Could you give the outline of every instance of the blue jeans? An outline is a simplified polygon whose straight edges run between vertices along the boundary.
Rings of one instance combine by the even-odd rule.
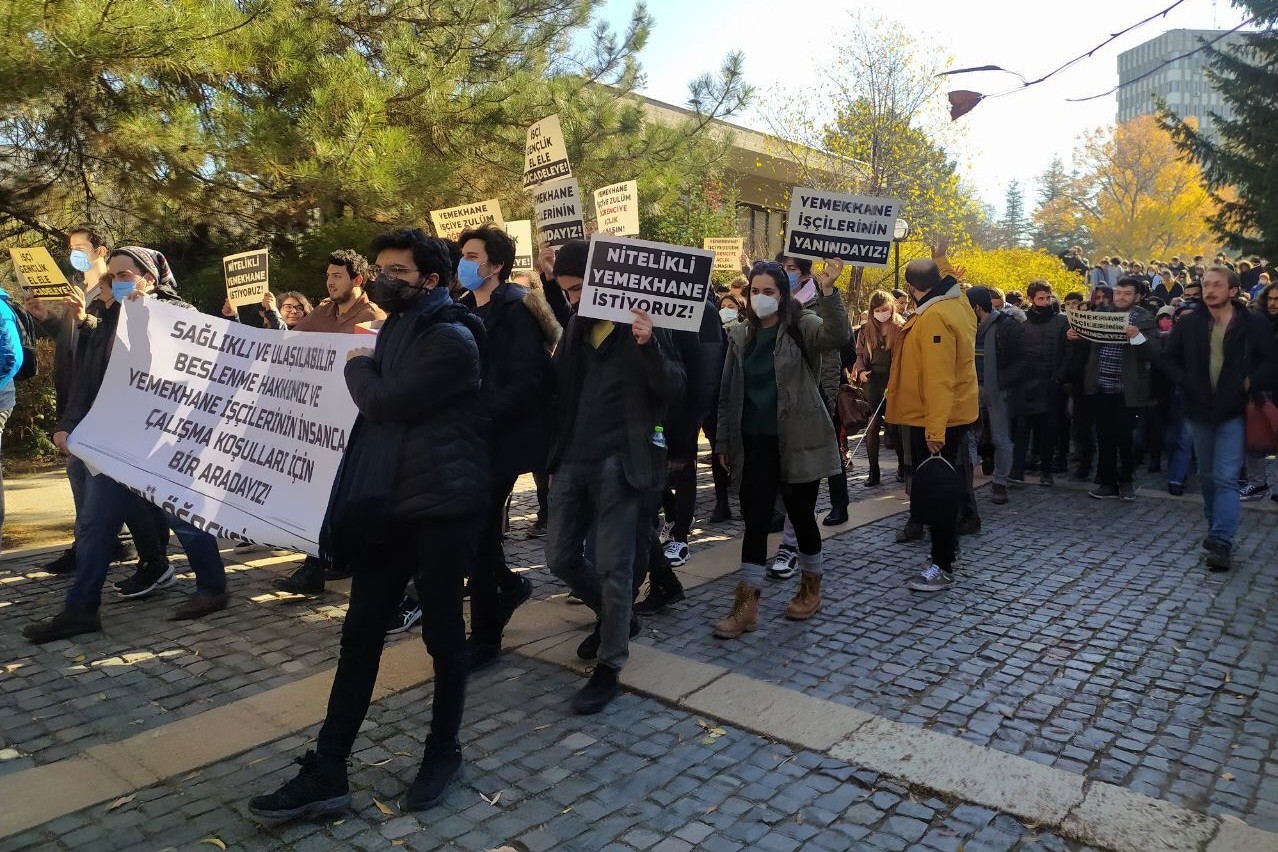
[[[1209,526],[1209,537],[1231,544],[1238,527],[1241,511],[1239,487],[1239,472],[1244,463],[1245,430],[1243,417],[1239,417],[1217,424],[1189,421],[1193,444],[1199,463],[1199,475],[1204,504],[1204,514]]]
[[[3,429],[9,418],[16,403],[16,394],[14,383],[11,379],[0,391],[0,444],[2,444],[2,437]],[[3,471],[0,467],[0,532],[2,532],[5,512],[3,485]]]
[[[546,543],[547,568],[600,618],[600,644],[598,660],[620,671],[628,658],[629,629],[633,608],[637,524],[641,514],[641,493],[627,482],[619,454],[598,462],[563,462],[552,476],[548,498],[550,513]],[[593,565],[585,556],[585,545],[593,527]]]
[[[996,390],[992,392],[983,387],[980,392],[982,413],[988,425],[988,440],[994,449],[994,462],[993,483],[1006,486],[1012,466],[1014,448],[1006,398],[1003,392]]]
[[[66,598],[66,606],[98,611],[101,601],[101,594],[121,524],[127,519],[142,525],[149,521],[149,507],[143,499],[118,482],[102,474],[87,477],[76,550],[76,571]],[[183,547],[196,577],[197,590],[213,594],[225,592],[225,573],[216,538],[169,514],[168,521]],[[159,554],[138,552],[144,562],[165,557],[162,550]]]

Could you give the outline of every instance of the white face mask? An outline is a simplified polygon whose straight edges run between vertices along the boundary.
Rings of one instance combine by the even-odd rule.
[[[719,314],[721,319],[721,323],[726,324],[735,321],[739,319],[739,313],[737,309],[730,307],[725,307],[720,309]]]
[[[779,302],[777,298],[769,295],[759,294],[751,295],[751,306],[755,314],[761,319],[769,317],[777,313],[779,306]]]
[[[878,311],[874,312],[874,318],[881,323],[885,323],[889,321],[894,313],[890,310],[885,310],[883,311]]]

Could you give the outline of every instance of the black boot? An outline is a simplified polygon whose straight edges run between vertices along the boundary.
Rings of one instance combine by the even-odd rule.
[[[468,652],[469,670],[472,674],[486,668],[496,662],[501,654],[501,643],[490,643],[477,640],[472,636],[468,641]]]
[[[431,734],[427,737],[423,761],[415,778],[401,801],[402,808],[408,811],[419,811],[429,808],[441,800],[447,792],[449,786],[459,775],[462,765],[461,749],[457,740],[443,741]]]
[[[135,545],[131,539],[121,540],[117,539],[116,547],[114,548],[111,560],[112,564],[136,562],[139,558],[139,554]]]
[[[639,615],[647,616],[656,614],[662,611],[671,604],[679,602],[685,599],[685,594],[681,585],[676,579],[672,585],[651,583],[648,595],[634,605],[634,612]]]
[[[601,662],[595,668],[589,681],[572,699],[572,708],[575,713],[582,715],[593,715],[603,710],[620,692],[619,671]]]
[[[881,475],[880,468],[877,464],[870,466],[869,473],[863,487],[875,487],[881,485]]]
[[[829,478],[828,483],[832,509],[823,521],[823,526],[838,526],[848,522],[847,508],[849,501],[846,473],[842,472]]]
[[[349,790],[345,761],[322,757],[313,751],[308,751],[296,761],[302,767],[298,774],[273,793],[252,798],[248,806],[250,812],[271,821],[279,821],[335,813],[349,808],[352,800]]]
[[[899,483],[904,483],[906,479],[906,467],[904,463],[900,463],[897,468],[896,481]]]
[[[509,589],[499,589],[497,599],[498,616],[503,630],[509,622],[517,608],[531,599],[533,592],[533,587],[531,583],[526,577],[520,575],[515,577],[516,583]]]
[[[596,621],[591,633],[580,643],[576,651],[577,656],[583,660],[592,660],[596,658],[601,642],[601,622]],[[637,614],[632,614],[628,636],[632,639],[638,635],[642,628],[642,623]]]
[[[726,498],[721,498],[716,501],[715,507],[709,519],[709,523],[724,523],[732,520],[733,518],[729,503]]]
[[[312,596],[322,594],[325,588],[324,568],[318,560],[308,556],[303,562],[289,577],[275,579],[272,584],[276,589],[293,594]]]
[[[895,540],[898,543],[907,543],[921,540],[924,536],[925,532],[925,528],[922,524],[911,519],[907,521],[905,527],[896,535]]]
[[[23,635],[35,645],[88,633],[101,632],[101,624],[97,612],[84,607],[67,606],[63,610],[53,617],[26,625],[23,629]]]
[[[44,569],[47,573],[55,575],[66,575],[74,572],[76,567],[76,552],[74,544],[72,546],[59,555],[57,559],[45,566]]]

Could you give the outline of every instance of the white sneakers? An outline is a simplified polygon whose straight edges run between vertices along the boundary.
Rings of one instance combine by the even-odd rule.
[[[672,567],[679,567],[685,564],[689,558],[689,547],[686,543],[673,540],[669,540],[664,547],[664,556]]]

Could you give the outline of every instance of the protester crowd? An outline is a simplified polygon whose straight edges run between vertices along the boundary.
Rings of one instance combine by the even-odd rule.
[[[320,814],[349,807],[346,763],[370,702],[386,634],[420,624],[435,671],[431,726],[421,767],[403,802],[411,810],[438,802],[461,768],[460,732],[468,674],[500,660],[504,627],[533,591],[527,578],[507,562],[502,543],[509,502],[518,476],[531,473],[538,481],[538,524],[550,572],[597,617],[576,653],[596,666],[571,703],[576,713],[600,713],[617,694],[631,638],[684,595],[676,570],[690,560],[700,435],[711,444],[716,524],[731,519],[734,493],[744,523],[738,584],[709,633],[728,641],[760,628],[759,600],[767,589],[791,595],[783,617],[802,622],[820,614],[824,565],[816,508],[824,479],[832,510],[819,522],[835,527],[848,521],[849,445],[863,445],[869,464],[863,488],[904,481],[911,509],[897,542],[930,540],[930,553],[905,580],[915,592],[942,592],[960,576],[960,537],[983,529],[974,491],[976,466],[992,477],[991,503],[1005,505],[1031,473],[1046,487],[1060,475],[1088,484],[1095,499],[1132,501],[1137,467],[1167,474],[1167,491],[1180,496],[1195,466],[1205,503],[1207,564],[1215,571],[1230,568],[1240,502],[1278,495],[1274,461],[1244,452],[1248,408],[1278,390],[1278,285],[1264,260],[1088,264],[1076,250],[1065,257],[1083,292],[1060,294],[1044,281],[1027,282],[1024,293],[967,285],[943,245],[905,267],[905,291],[875,291],[851,313],[838,285],[844,264],[780,256],[743,265],[741,277],[709,296],[699,331],[670,331],[637,308],[628,324],[579,316],[589,243],[578,239],[540,252],[534,274],[514,282],[515,245],[502,228],[483,225],[449,242],[410,228],[380,235],[366,257],[349,248],[332,252],[324,271],[328,298],[313,306],[300,292],[268,293],[249,318],[272,330],[375,333],[342,367],[359,414],[328,504],[319,553],[275,585],[283,592],[315,596],[333,577],[353,578],[327,716],[296,777],[249,805],[268,820]],[[102,592],[111,563],[135,563],[132,575],[114,584],[119,597],[143,598],[175,582],[167,544],[175,533],[196,576],[196,591],[171,617],[197,619],[228,606],[226,573],[216,539],[69,455],[67,469],[76,509],[74,545],[46,568],[70,578],[62,611],[23,629],[37,643],[99,631]],[[101,390],[123,301],[152,299],[187,308],[164,254],[139,246],[112,247],[91,227],[73,230],[68,248],[80,285],[60,312],[33,298],[24,305],[38,333],[56,340],[57,446],[62,448]],[[0,298],[0,417],[6,416],[23,353],[18,311]],[[1070,310],[1126,314],[1123,340],[1088,340],[1067,319]],[[783,532],[779,549],[768,553],[768,533]],[[462,606],[470,597],[469,636]]]

